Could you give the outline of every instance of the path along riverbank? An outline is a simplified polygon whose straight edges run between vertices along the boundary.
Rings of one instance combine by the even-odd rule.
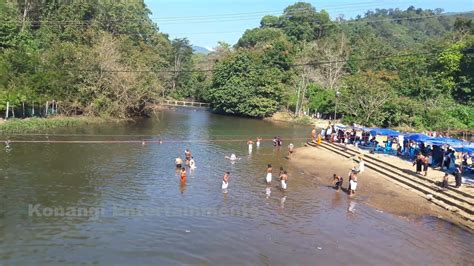
[[[376,209],[394,214],[407,219],[423,216],[435,216],[465,227],[474,230],[473,209],[473,188],[465,186],[458,192],[453,192],[454,189],[444,192],[439,191],[436,185],[410,173],[412,168],[409,162],[396,162],[397,158],[389,158],[389,156],[364,154],[366,170],[358,176],[358,188],[354,199],[360,199]],[[332,186],[332,174],[341,175],[344,179],[343,188],[348,186],[348,174],[350,170],[357,162],[356,152],[323,142],[321,146],[314,145],[297,149],[291,162],[298,168],[315,177],[321,185]],[[441,180],[443,176],[440,171],[432,171],[427,178]],[[403,167],[406,171],[398,173],[396,167]],[[384,158],[378,158],[381,162],[375,160],[377,156]],[[417,179],[420,179],[422,183],[416,183]],[[335,193],[345,193],[342,191],[335,191]],[[455,178],[451,178],[451,185]]]

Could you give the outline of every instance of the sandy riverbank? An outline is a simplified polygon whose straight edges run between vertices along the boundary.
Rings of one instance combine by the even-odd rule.
[[[357,193],[354,197],[362,199],[365,203],[374,208],[406,218],[413,218],[426,215],[433,216],[464,226],[466,222],[461,220],[459,217],[435,205],[419,195],[392,182],[387,178],[376,172],[366,168],[365,172],[360,174],[358,180],[358,188]],[[291,162],[298,168],[310,175],[314,176],[319,184],[328,186],[333,184],[331,180],[332,175],[335,173],[344,177],[344,182],[343,187],[347,188],[349,171],[355,164],[355,162],[346,158],[321,148],[307,147],[297,149]],[[340,191],[336,193],[344,193]]]

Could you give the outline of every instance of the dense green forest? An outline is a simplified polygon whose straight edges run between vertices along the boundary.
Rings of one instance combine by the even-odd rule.
[[[142,1],[35,1],[31,0],[11,1],[0,0],[0,110],[5,110],[6,101],[21,115],[25,111],[29,116],[36,107],[55,102],[56,111],[67,115],[80,114],[99,116],[126,117],[146,114],[149,107],[163,98],[184,98],[210,102],[215,112],[252,117],[267,117],[281,109],[300,115],[306,112],[319,113],[327,117],[334,116],[334,112],[345,121],[377,126],[427,129],[474,128],[474,12],[459,14],[444,14],[441,9],[425,10],[411,7],[406,10],[392,9],[377,9],[348,20],[341,17],[334,19],[325,11],[306,3],[297,3],[286,8],[281,16],[264,16],[258,28],[248,29],[234,46],[222,42],[209,55],[193,54],[192,46],[187,39],[170,40],[150,18],[150,12]]]

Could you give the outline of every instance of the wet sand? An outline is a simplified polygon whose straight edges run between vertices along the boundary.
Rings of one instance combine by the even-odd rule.
[[[365,171],[358,175],[358,185],[356,194],[351,197],[362,199],[368,205],[378,210],[390,213],[406,219],[417,218],[421,216],[434,216],[465,227],[465,221],[448,211],[432,203],[414,192],[395,183],[388,178],[366,167]],[[312,147],[297,148],[291,162],[294,166],[314,178],[316,183],[325,186],[331,186],[334,184],[332,180],[333,173],[344,177],[343,189],[348,187],[348,175],[351,168],[356,165],[356,162],[321,148]]]

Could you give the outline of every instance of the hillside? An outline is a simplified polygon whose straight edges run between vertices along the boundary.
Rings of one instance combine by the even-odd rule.
[[[198,46],[194,46],[193,44],[192,48],[194,53],[207,55],[207,53],[208,55],[211,51],[206,48]]]

